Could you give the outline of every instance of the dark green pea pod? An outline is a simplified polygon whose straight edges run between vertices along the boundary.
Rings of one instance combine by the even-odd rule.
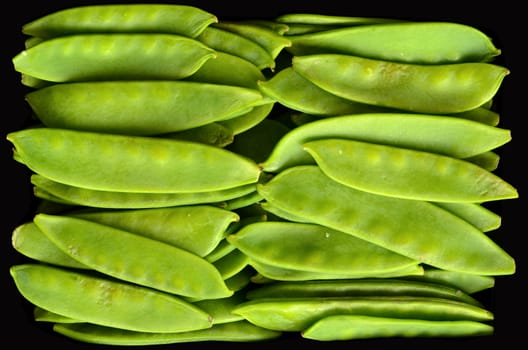
[[[500,160],[500,155],[493,151],[486,151],[464,159],[489,171],[495,171],[498,167]]]
[[[186,5],[164,4],[105,4],[74,7],[60,10],[36,19],[22,26],[22,32],[27,35],[45,38],[83,33],[136,33],[140,32],[151,33],[170,33],[193,37],[199,35],[207,26],[218,21],[216,16],[200,8]]]
[[[198,307],[175,296],[148,288],[99,276],[79,272],[43,264],[23,264],[10,267],[10,273],[18,290],[22,296],[34,305],[66,317],[105,326],[144,332],[178,332],[209,328],[213,325],[210,316]]]

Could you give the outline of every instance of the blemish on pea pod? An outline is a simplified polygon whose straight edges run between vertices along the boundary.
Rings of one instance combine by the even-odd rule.
[[[173,295],[128,283],[43,264],[23,264],[10,267],[10,273],[19,291],[25,299],[35,305],[64,316],[83,321],[101,325],[143,332],[178,332],[208,328],[212,326],[212,321],[207,313],[195,306]]]
[[[50,128],[36,128],[16,131],[9,134],[7,138],[14,146],[17,158],[33,171],[51,180],[68,185],[104,191],[152,193],[189,193],[214,191],[233,188],[256,183],[261,173],[260,167],[252,161],[235,153],[213,146],[184,141],[125,135],[118,135]]]
[[[434,267],[449,270],[484,275],[507,275],[515,272],[515,260],[489,237],[474,226],[453,214],[429,202],[383,196],[358,190],[341,184],[328,177],[316,166],[307,165],[286,169],[265,184],[259,184],[257,188],[264,198],[274,206],[311,221],[358,237]]]
[[[484,336],[493,334],[494,326],[482,322],[467,320],[443,321],[415,319],[406,319],[387,317],[376,317],[357,315],[335,315],[322,318],[300,333],[303,338],[321,341],[338,341],[358,339],[398,337],[406,338],[427,337],[457,337]]]
[[[138,80],[140,81],[106,81],[57,84],[30,92],[26,96],[26,100],[39,120],[48,127],[62,128],[109,133],[118,133],[130,135],[156,135],[184,130],[235,117],[246,113],[249,109],[267,102],[261,93],[254,89],[235,86],[176,80],[170,81]]]
[[[166,4],[105,4],[74,7],[56,11],[25,24],[22,28],[23,34],[46,38],[82,33],[126,33],[130,32],[165,33],[179,34],[185,36],[194,37],[201,33],[207,26],[218,21],[216,16],[200,8],[186,5]]]
[[[214,122],[193,128],[171,133],[159,135],[159,137],[167,138],[171,138],[196,142],[212,145],[219,147],[224,147],[230,144],[234,141],[234,135],[232,130],[218,122]]]
[[[311,141],[304,144],[304,149],[313,156],[317,164],[326,175],[340,183],[364,191],[386,196],[418,200],[445,202],[480,203],[490,201],[517,198],[518,194],[514,187],[495,174],[469,162],[452,157],[433,153],[352,140],[332,138]]]
[[[180,248],[109,226],[77,218],[44,214],[39,214],[34,217],[34,222],[50,240],[68,255],[86,265],[102,273],[119,279],[177,295],[207,299],[227,297],[233,294],[225,285],[217,269],[203,258]]]
[[[358,102],[420,113],[443,114],[457,113],[477,108],[495,96],[503,80],[511,72],[505,67],[490,63],[474,62],[428,65],[394,62],[341,54],[316,54],[293,57],[292,66],[295,71],[325,90],[338,96]]]

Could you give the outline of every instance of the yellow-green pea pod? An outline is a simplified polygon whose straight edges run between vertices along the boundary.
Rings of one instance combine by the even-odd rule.
[[[315,54],[303,56],[295,56],[292,61],[292,67],[298,73],[323,89],[338,96],[358,102],[420,113],[445,114],[463,112],[476,108],[495,96],[499,89],[503,80],[510,72],[508,68],[495,64],[480,62],[474,62],[428,65],[394,62],[341,54]]]
[[[259,184],[257,188],[264,198],[274,206],[321,225],[350,234],[431,266],[447,270],[483,275],[507,275],[515,272],[515,260],[489,237],[474,226],[453,214],[429,202],[383,196],[355,189],[341,184],[328,177],[316,166],[307,165],[286,169],[265,184]]]
[[[229,289],[237,292],[242,290],[250,285],[251,279],[254,275],[255,271],[252,266],[248,265],[246,267],[231,277],[225,280],[225,282]]]
[[[247,266],[249,262],[249,257],[244,253],[238,249],[235,249],[212,263],[216,267],[220,273],[223,279],[226,280],[232,277],[243,270]]]
[[[199,342],[247,342],[247,343],[277,339],[282,333],[256,326],[244,320],[239,321],[217,324],[207,329],[185,332],[166,333],[138,332],[115,328],[100,326],[87,323],[80,324],[58,324],[54,325],[53,330],[62,335],[75,340],[86,343],[123,346],[141,346]]]
[[[482,231],[487,232],[498,229],[501,225],[501,216],[479,203],[461,203],[439,202],[435,202],[436,205],[458,216],[467,221]]]
[[[151,193],[189,193],[214,191],[239,187],[245,185],[257,183],[262,171],[255,162],[237,154],[218,147],[186,141],[148,137],[110,134],[50,128],[35,128],[16,131],[8,134],[7,138],[14,146],[15,158],[36,173],[54,181],[73,186],[103,191]]]
[[[375,317],[359,315],[334,315],[321,318],[300,333],[303,338],[321,341],[340,341],[356,339],[385,338],[393,337],[402,338],[423,338],[427,337],[444,338],[488,336],[493,334],[494,330],[493,326],[483,322],[468,320],[449,320],[445,321],[437,320],[407,319],[388,317]]]
[[[247,38],[239,34],[215,27],[209,26],[202,31],[196,38],[196,40],[200,41],[216,51],[223,52],[237,56],[251,62],[261,70],[267,69],[268,68],[273,70],[276,64],[275,60],[267,50],[254,41]]]
[[[254,299],[240,304],[232,312],[242,315],[248,321],[258,326],[277,331],[302,331],[318,320],[328,316],[344,314],[349,315],[359,315],[379,317],[390,317],[406,319],[442,320],[446,321],[463,320],[481,321],[485,322],[493,319],[493,314],[488,310],[479,306],[443,298],[420,296],[366,296],[362,297],[320,297],[290,298],[286,297]]]
[[[268,117],[273,110],[275,103],[274,101],[258,106],[253,107],[253,109],[242,115],[232,118],[220,121],[218,122],[226,127],[230,129],[235,136],[249,130],[257,125]]]
[[[225,285],[219,272],[214,266],[199,256],[177,247],[119,229],[87,220],[71,217],[43,214],[39,214],[34,217],[34,222],[51,241],[67,254],[73,258],[101,273],[120,279],[162,291],[184,296],[208,299],[227,297],[233,294]]]
[[[64,323],[78,323],[82,322],[82,321],[58,314],[42,308],[43,307],[35,306],[33,312],[33,314],[35,321],[41,322]]]
[[[315,164],[312,156],[303,149],[302,144],[308,141],[332,138],[347,139],[388,145],[436,153],[458,158],[467,158],[499,147],[511,141],[511,130],[491,126],[469,120],[445,116],[404,113],[366,113],[355,115],[345,115],[325,118],[302,125],[293,129],[278,141],[269,157],[261,165],[264,171],[275,172],[297,165]]]
[[[263,201],[260,204],[261,208],[267,212],[273,215],[277,218],[290,222],[303,223],[313,223],[309,220],[292,214],[287,211],[283,210],[272,205],[269,202]],[[272,221],[274,220],[269,220]]]
[[[275,32],[280,35],[284,35],[288,30],[288,25],[283,23],[279,23],[273,20],[265,19],[248,19],[244,20],[239,20],[238,24],[239,23],[242,23],[254,25],[271,30]]]
[[[500,114],[497,112],[486,108],[482,106],[473,109],[462,112],[451,114],[451,116],[461,118],[472,120],[493,126],[497,126],[500,121]]]
[[[28,49],[37,45],[47,40],[39,37],[29,36],[24,42],[24,48],[27,49]]]
[[[247,300],[245,297],[245,293],[240,291],[235,293],[231,296],[226,298],[222,298],[206,300],[200,300],[192,303],[209,314],[212,318],[213,325],[222,324],[230,322],[234,322],[243,320],[243,316],[232,313],[232,310],[238,305]]]
[[[184,130],[235,117],[246,113],[248,109],[263,104],[265,100],[261,93],[254,89],[235,86],[176,80],[170,81],[138,80],[140,81],[112,81],[82,82],[57,84],[30,92],[26,95],[26,100],[40,121],[48,127],[73,129],[106,133],[118,133],[130,135],[156,135]]]
[[[211,253],[204,257],[209,262],[213,263],[232,252],[232,251],[236,249],[234,245],[230,244],[224,237]],[[234,225],[237,226],[239,225]]]
[[[256,190],[253,192],[248,194],[225,202],[225,206],[223,208],[227,210],[236,210],[250,206],[251,206],[260,202],[263,198]]]
[[[232,130],[218,122],[213,122],[208,124],[172,133],[160,135],[160,137],[177,139],[203,143],[220,147],[224,147],[230,144],[234,141],[234,135]]]
[[[211,318],[206,312],[176,296],[141,286],[99,276],[43,264],[23,264],[10,267],[10,273],[20,294],[34,305],[70,318],[101,325],[143,332],[179,332],[209,328],[213,325]]]
[[[226,237],[229,243],[233,244],[237,249],[250,258],[265,264],[289,269],[347,275],[355,273],[374,274],[387,272],[417,264],[414,260],[348,234],[319,225],[290,222],[258,222],[247,225],[236,232]]]
[[[197,40],[182,36],[169,34],[139,33],[116,34],[106,33],[104,34],[78,34],[51,39],[18,53],[12,60],[15,70],[24,74],[30,75],[36,78],[52,82],[65,82],[107,80],[176,80],[185,78],[195,73],[207,60],[214,59],[215,51]]]
[[[38,89],[47,87],[54,84],[53,82],[48,81],[41,79],[25,74],[21,74],[21,79],[20,81],[22,85],[29,87],[33,89]]]
[[[45,38],[83,33],[136,33],[140,32],[151,33],[170,33],[193,37],[199,34],[209,25],[218,21],[216,16],[200,8],[186,5],[164,4],[105,4],[74,7],[63,9],[41,17],[25,24],[21,29],[24,34]]]
[[[449,202],[478,203],[490,201],[518,198],[518,191],[511,185],[498,176],[470,162],[452,157],[428,152],[412,150],[404,148],[351,140],[328,138],[304,143],[304,149],[313,156],[317,164],[326,175],[340,183],[364,191],[386,196],[409,199],[442,202]]]
[[[274,60],[285,48],[291,47],[291,41],[287,38],[273,30],[262,26],[241,21],[229,21],[223,20],[211,25],[214,27],[226,30],[240,35],[255,42],[264,48],[271,56]]]
[[[458,288],[468,294],[473,294],[494,287],[495,283],[495,277],[493,276],[479,275],[428,267],[424,269],[422,276],[404,276],[408,279],[438,283]]]
[[[53,243],[38,227],[34,222],[30,221],[17,226],[12,233],[12,245],[16,251],[34,260],[59,266],[82,269],[89,269],[91,268],[81,263],[64,252]]]
[[[124,192],[102,191],[77,187],[64,184],[50,180],[38,174],[33,174],[30,179],[34,187],[34,192],[37,197],[44,198],[59,203],[66,203],[69,205],[78,205],[95,208],[114,209],[136,209],[159,208],[186,205],[208,204],[228,201],[253,192],[257,189],[255,184],[251,184],[239,186],[222,190],[201,192],[179,193],[146,193]]]
[[[497,169],[500,161],[500,155],[493,151],[486,151],[470,157],[464,159],[483,168],[489,171],[493,171]]]
[[[223,238],[226,231],[231,223],[239,221],[239,215],[231,211],[211,205],[191,205],[160,208],[116,210],[88,209],[74,211],[64,215],[91,221],[123,230],[162,242],[184,249],[199,256],[203,257],[212,252]]]
[[[398,22],[401,20],[390,18],[369,17],[347,16],[332,15],[317,13],[286,13],[275,18],[275,22],[289,24],[305,24],[328,25],[339,25],[344,26],[359,25],[363,25],[377,23],[383,23]]]
[[[288,50],[296,56],[326,53],[336,53],[370,58],[389,61],[422,64],[439,64],[469,62],[485,62],[490,61],[501,53],[488,36],[476,28],[459,23],[426,21],[424,22],[405,22],[374,24],[348,27],[289,37],[292,43]]]

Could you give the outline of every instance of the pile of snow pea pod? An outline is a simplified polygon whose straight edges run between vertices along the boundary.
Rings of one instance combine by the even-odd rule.
[[[306,339],[326,341],[392,337],[464,337],[493,335],[493,313],[474,294],[494,287],[495,277],[515,274],[515,259],[493,241],[492,232],[501,226],[501,218],[488,203],[518,198],[517,188],[497,175],[500,147],[511,141],[511,131],[500,127],[493,101],[509,69],[492,62],[501,52],[487,35],[468,25],[445,22],[416,22],[391,19],[293,13],[271,19],[228,21],[195,6],[168,4],[118,4],[68,8],[38,18],[21,28],[27,37],[24,50],[12,58],[14,67],[29,90],[25,98],[34,115],[32,126],[8,134],[14,159],[30,169],[37,209],[32,221],[21,223],[12,234],[12,246],[28,261],[11,267],[10,272],[17,290],[34,308],[34,320],[51,326],[52,330],[75,341],[112,345],[149,345],[207,341],[242,342],[269,341],[293,332]]]

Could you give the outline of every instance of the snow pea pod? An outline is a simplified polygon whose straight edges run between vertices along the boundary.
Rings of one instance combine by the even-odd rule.
[[[293,129],[278,141],[268,159],[261,164],[265,171],[274,172],[296,165],[314,164],[313,157],[303,149],[302,145],[309,141],[332,138],[348,139],[394,146],[447,155],[457,158],[465,158],[497,148],[511,141],[511,130],[491,126],[469,120],[445,116],[405,113],[364,113],[366,114],[336,116],[313,121]]]
[[[16,71],[30,75],[36,78],[53,82],[64,82],[106,80],[178,80],[189,76],[196,72],[206,61],[215,57],[215,51],[198,41],[187,37],[167,34],[114,34],[106,33],[104,34],[80,34],[51,39],[17,54],[12,60]]]
[[[410,150],[404,148],[336,138],[311,141],[304,144],[304,149],[313,156],[317,164],[326,175],[340,183],[364,191],[386,196],[418,200],[424,200],[440,202],[450,202],[477,203],[498,200],[517,198],[518,194],[516,189],[497,175],[469,162],[451,157],[423,151]]]
[[[456,337],[485,336],[493,334],[494,327],[483,322],[468,320],[440,321],[434,320],[410,319],[406,319],[386,317],[376,317],[357,315],[335,315],[322,318],[301,332],[303,338],[321,341],[339,341],[355,339],[381,338],[396,337],[404,338],[431,337]]]
[[[136,33],[140,32],[151,33],[170,33],[193,37],[201,33],[207,26],[218,21],[216,16],[200,8],[186,5],[166,4],[105,4],[74,7],[57,11],[41,17],[25,24],[22,28],[23,34],[44,38],[84,33]]]
[[[43,264],[23,264],[10,267],[10,273],[19,291],[27,300],[35,305],[64,316],[96,324],[113,327],[143,332],[178,332],[208,328],[212,326],[212,321],[207,313],[197,307],[175,296],[148,288],[115,280],[74,271]]]
[[[245,294],[242,292],[238,292],[229,297],[225,298],[214,299],[204,300],[200,300],[192,303],[209,314],[212,318],[213,322],[213,326],[218,324],[222,324],[230,322],[234,322],[243,320],[243,316],[232,313],[232,310],[239,304],[246,301]]]
[[[483,168],[489,171],[493,171],[497,169],[500,161],[500,155],[493,151],[486,151],[470,157],[464,159]]]
[[[231,130],[234,135],[236,136],[244,132],[249,130],[257,125],[268,117],[273,110],[276,102],[272,101],[262,105],[256,106],[246,113],[236,117],[220,121],[218,122],[224,126]]]
[[[119,135],[49,128],[22,129],[11,133],[6,137],[14,145],[15,151],[14,157],[36,173],[57,182],[80,187],[103,191],[159,193],[190,193],[222,190],[256,183],[261,172],[257,164],[242,156],[218,147],[185,141],[126,135]]]
[[[239,221],[239,215],[231,211],[210,205],[192,205],[161,208],[121,210],[104,210],[100,209],[80,210],[68,213],[69,216],[91,221],[123,230],[175,246],[183,249],[202,257],[210,253],[224,237],[224,234],[231,223]]]
[[[439,202],[435,202],[436,205],[462,218],[484,232],[488,232],[499,228],[501,224],[501,216],[479,203],[461,203]]]
[[[264,99],[261,93],[254,89],[224,85],[176,80],[168,81],[138,80],[140,81],[106,81],[57,84],[30,92],[26,95],[26,99],[39,120],[48,127],[62,128],[109,133],[120,133],[130,135],[155,135],[179,131],[204,125],[220,120],[228,119],[245,113],[249,109],[262,104]]]
[[[77,187],[64,184],[50,180],[38,174],[33,174],[30,179],[34,187],[34,192],[37,197],[43,198],[47,198],[55,202],[86,206],[86,207],[110,209],[135,209],[158,208],[186,205],[207,204],[216,203],[231,200],[248,194],[254,192],[256,188],[255,184],[249,184],[221,190],[201,192],[179,193],[148,193],[101,191]]]
[[[477,293],[477,292],[491,288],[495,285],[495,277],[491,276],[479,275],[460,272],[427,267],[424,270],[422,275],[418,276],[404,276],[407,279],[439,283],[457,288],[469,294]]]
[[[275,18],[275,22],[289,24],[305,24],[328,25],[340,25],[344,26],[357,25],[363,25],[377,23],[383,23],[398,22],[402,20],[391,18],[368,17],[346,16],[332,15],[317,13],[286,13]]]
[[[296,56],[325,53],[337,53],[389,61],[422,64],[440,64],[470,62],[489,62],[502,52],[496,47],[488,36],[476,28],[468,25],[450,22],[437,22],[426,21],[422,22],[404,22],[376,24],[353,26],[302,35],[289,36],[292,44],[288,50]]]
[[[226,280],[232,277],[244,269],[248,265],[249,257],[238,249],[234,249],[234,250],[223,256],[217,260],[212,263],[217,269],[220,273],[223,279]]]
[[[417,296],[378,296],[376,297],[343,297],[275,298],[267,298],[251,300],[238,305],[233,312],[241,315],[250,322],[258,326],[279,331],[302,331],[318,320],[325,317],[340,314],[385,317],[392,317],[404,319],[447,320],[460,320],[489,321],[493,319],[493,314],[485,308],[462,302],[441,298]]]
[[[177,247],[112,227],[82,219],[70,217],[45,214],[37,214],[33,220],[36,224],[50,240],[68,255],[95,270],[113,277],[162,291],[184,296],[208,299],[226,297],[232,295],[231,291],[226,287],[217,269],[205,260],[196,255]]]
[[[354,189],[332,180],[317,167],[308,165],[286,169],[265,184],[259,184],[257,188],[264,198],[274,206],[311,221],[358,237],[434,267],[449,270],[484,275],[502,275],[515,273],[515,262],[513,258],[480,230],[462,219],[429,202],[382,196]]]
[[[192,141],[212,145],[219,147],[224,147],[230,144],[234,141],[234,136],[232,130],[218,122],[213,122],[208,124],[172,133],[160,135],[160,137],[167,138],[175,138],[175,139]]]
[[[65,316],[50,311],[42,308],[36,305],[34,308],[33,314],[35,321],[43,322],[64,323],[79,323],[83,321],[81,321]]]
[[[505,67],[491,63],[475,62],[428,65],[395,62],[340,54],[315,54],[303,56],[295,56],[292,61],[292,66],[295,71],[325,90],[338,96],[358,102],[420,113],[443,114],[462,112],[476,108],[495,96],[503,80],[511,72]]]

